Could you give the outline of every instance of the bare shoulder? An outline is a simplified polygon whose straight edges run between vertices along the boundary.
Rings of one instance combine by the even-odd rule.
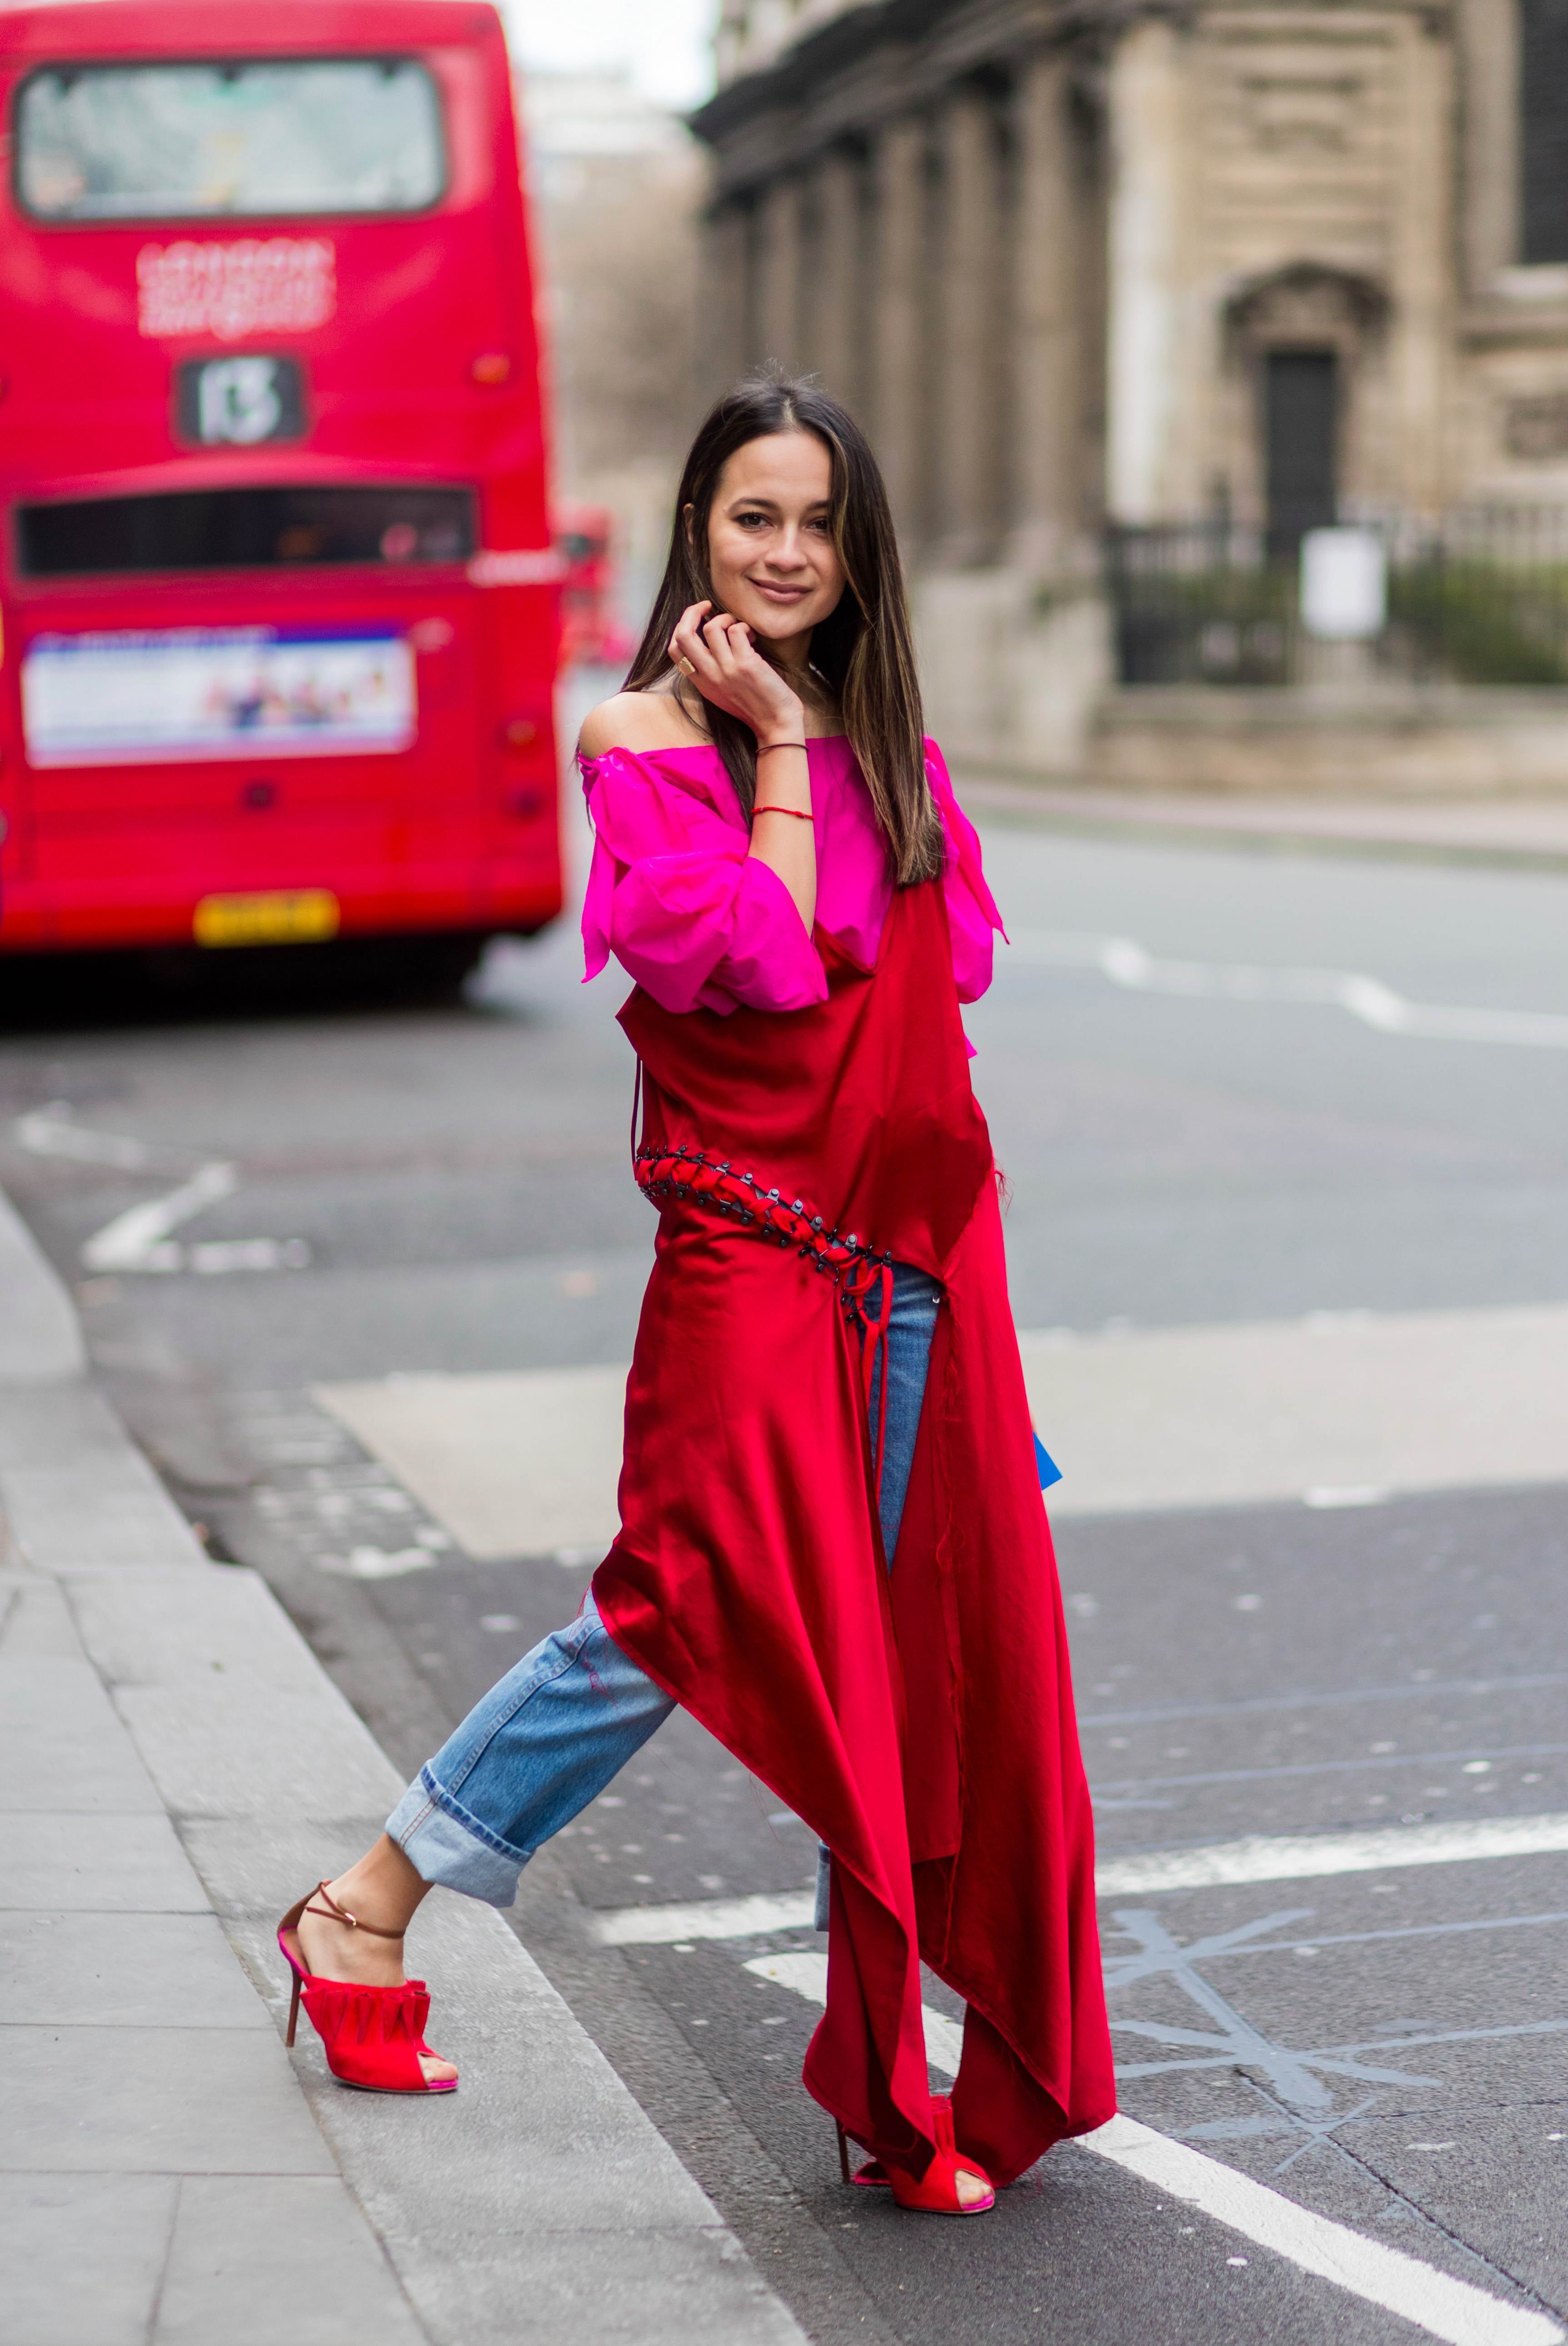
[[[596,706],[585,719],[578,739],[579,753],[587,760],[598,758],[615,747],[641,751],[695,745],[705,739],[671,693],[653,690],[620,692]]]

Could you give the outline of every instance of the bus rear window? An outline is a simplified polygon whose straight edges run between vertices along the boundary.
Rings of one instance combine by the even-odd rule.
[[[35,217],[54,221],[402,213],[426,209],[443,191],[444,168],[439,100],[429,73],[412,59],[326,59],[47,67],[31,76],[19,93],[15,142],[17,182],[22,203]]]
[[[474,550],[474,514],[471,493],[455,489],[268,486],[200,491],[20,505],[17,509],[17,557],[23,576],[44,577],[342,565],[392,566],[462,561]]]

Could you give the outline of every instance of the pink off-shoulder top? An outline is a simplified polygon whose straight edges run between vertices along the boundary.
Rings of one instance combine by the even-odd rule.
[[[583,912],[585,983],[604,968],[610,954],[665,1008],[682,1013],[700,1007],[726,1015],[740,1005],[781,1012],[825,1000],[828,982],[820,957],[786,887],[769,866],[748,853],[749,835],[732,784],[715,749],[695,745],[643,753],[616,748],[579,764],[596,841]],[[831,736],[808,743],[818,870],[817,921],[860,964],[872,966],[893,891],[885,848],[863,779],[846,739]],[[984,877],[977,835],[957,804],[941,750],[926,740],[927,770],[948,843],[944,889],[957,992],[962,1002],[978,1000],[992,982],[993,933],[1003,927]]]

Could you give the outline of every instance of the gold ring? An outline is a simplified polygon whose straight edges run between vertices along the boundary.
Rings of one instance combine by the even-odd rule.
[[[694,664],[682,655],[677,655],[675,662],[676,668],[689,678],[695,678],[697,671]]]

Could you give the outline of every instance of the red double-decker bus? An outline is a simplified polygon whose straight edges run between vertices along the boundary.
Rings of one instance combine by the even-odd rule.
[[[614,517],[609,506],[574,502],[557,505],[555,514],[555,544],[563,563],[561,658],[563,666],[579,664],[626,666],[636,646],[618,618],[616,607],[616,573],[613,549]]]
[[[529,258],[506,51],[494,9],[458,0],[69,0],[69,5],[0,5],[0,87],[7,166],[0,184],[0,953],[173,944],[266,945],[352,935],[422,938],[448,958],[491,933],[535,931],[561,907],[558,786],[551,713],[558,626]]]

